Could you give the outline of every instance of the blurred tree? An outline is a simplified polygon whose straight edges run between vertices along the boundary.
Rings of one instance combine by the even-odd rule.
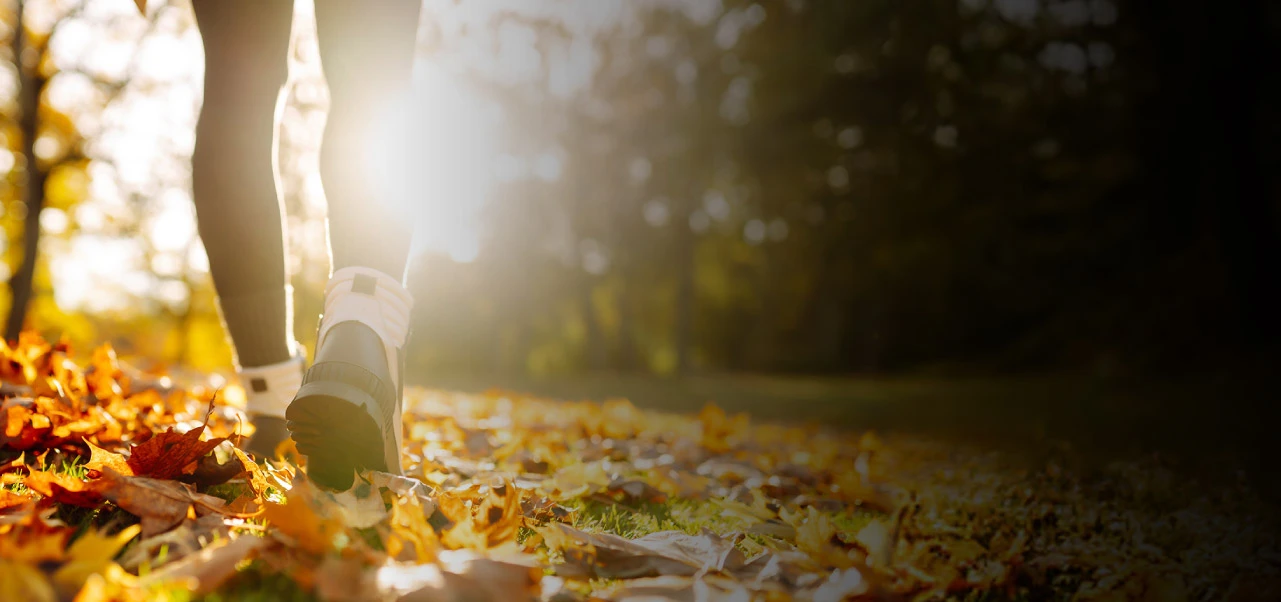
[[[24,15],[27,1],[16,0],[13,8],[10,38],[10,54],[17,81],[17,98],[16,117],[23,177],[21,207],[23,207],[22,246],[17,267],[9,277],[10,305],[4,333],[6,341],[15,341],[23,328],[32,293],[40,231],[40,215],[44,205],[44,191],[49,169],[46,158],[38,156],[36,148],[41,131],[40,100],[48,80],[42,64],[47,38],[34,40],[25,23]]]

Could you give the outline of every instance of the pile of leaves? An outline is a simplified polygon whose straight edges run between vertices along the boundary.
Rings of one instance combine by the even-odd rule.
[[[0,346],[0,600],[288,599],[351,600],[817,600],[1024,596],[1044,561],[1028,549],[1046,538],[1028,525],[1009,522],[978,533],[946,500],[914,494],[885,477],[901,458],[876,436],[752,422],[709,405],[693,417],[645,412],[624,400],[572,403],[532,399],[496,391],[481,396],[410,390],[405,425],[405,475],[361,473],[349,492],[323,491],[306,478],[306,466],[286,441],[274,459],[254,459],[234,447],[249,428],[242,417],[243,391],[235,387],[177,386],[166,377],[131,370],[103,346],[81,367],[66,347],[26,334],[16,347]]]

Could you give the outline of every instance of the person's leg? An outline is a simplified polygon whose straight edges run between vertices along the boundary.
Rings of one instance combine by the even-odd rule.
[[[275,170],[275,129],[278,100],[287,79],[287,61],[294,0],[194,0],[193,7],[205,50],[204,101],[198,123],[192,168],[193,192],[200,234],[206,250],[223,317],[235,349],[238,367],[250,398],[249,412],[257,430],[248,448],[266,455],[287,435],[283,421],[284,409],[301,381],[301,365],[294,355],[290,297],[285,260],[286,239]]]
[[[370,161],[371,156],[401,162],[409,151],[407,123],[380,129],[391,106],[405,106],[409,92],[421,0],[315,0],[320,55],[330,94],[330,108],[321,155],[321,174],[329,209],[328,229],[334,271],[327,286],[324,310],[316,345],[315,362],[288,411],[289,428],[300,452],[307,457],[309,476],[320,485],[336,489],[349,488],[358,469],[400,472],[401,402],[402,387],[401,362],[413,299],[402,284],[413,234],[405,170]]]
[[[409,151],[409,123],[390,128],[380,127],[392,106],[404,106],[410,91],[421,0],[368,0],[360,3],[347,0],[315,0],[315,8],[320,56],[331,99],[321,153],[320,170],[329,210],[328,230],[334,271],[353,266],[372,268],[402,281],[411,244],[412,224],[406,187],[377,179],[391,177],[407,182],[409,175],[392,169],[371,168],[370,154],[378,144],[377,158],[401,160]]]

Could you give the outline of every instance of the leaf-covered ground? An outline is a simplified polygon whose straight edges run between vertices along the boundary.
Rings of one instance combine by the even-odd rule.
[[[288,448],[262,465],[233,447],[242,430],[239,389],[175,383],[129,369],[105,346],[80,367],[64,347],[26,336],[16,348],[0,347],[0,484],[0,600],[552,600],[1133,599],[1137,600],[1276,599],[1281,565],[1273,508],[1242,483],[1204,485],[1154,459],[1085,468],[1067,451],[1036,460],[926,439],[757,423],[710,406],[691,416],[643,412],[624,400],[570,404],[499,393],[465,395],[411,389],[406,420],[406,476],[364,473],[350,492],[325,492],[312,485]]]

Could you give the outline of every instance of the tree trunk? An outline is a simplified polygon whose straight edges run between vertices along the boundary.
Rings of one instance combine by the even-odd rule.
[[[44,200],[44,188],[47,175],[39,165],[34,148],[38,131],[38,109],[40,94],[45,82],[36,65],[26,65],[27,37],[23,24],[24,2],[19,1],[16,6],[15,27],[12,44],[13,55],[19,78],[20,125],[25,163],[25,181],[23,199],[26,210],[23,229],[23,251],[20,262],[9,281],[11,296],[11,308],[6,322],[5,339],[12,341],[17,339],[22,330],[32,295],[40,231],[39,219]]]

